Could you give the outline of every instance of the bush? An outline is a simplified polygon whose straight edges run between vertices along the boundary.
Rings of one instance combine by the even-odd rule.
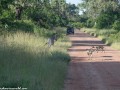
[[[115,34],[111,34],[110,36],[110,40],[114,42],[120,42],[120,38],[119,35],[120,37],[120,32],[119,32]]]
[[[74,27],[79,29],[83,27],[84,26],[83,23],[77,22],[75,23],[73,23],[73,25]]]
[[[113,29],[118,30],[120,30],[120,21],[115,21],[113,25],[112,24]]]
[[[85,25],[89,28],[92,28],[94,25],[94,21],[90,19],[87,20],[87,25]]]
[[[113,18],[109,15],[111,14],[102,13],[97,19],[96,22],[97,20],[96,28],[100,29],[105,28],[109,28],[110,27],[112,22],[114,21],[110,19]]]

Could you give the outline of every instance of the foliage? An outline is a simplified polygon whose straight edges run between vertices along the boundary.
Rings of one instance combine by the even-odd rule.
[[[99,15],[96,20],[97,24],[96,23],[96,28],[102,29],[103,28],[111,28],[112,26],[112,25],[117,18],[119,18],[118,15],[120,15],[116,12],[112,11],[106,11],[108,12],[104,12]]]
[[[69,18],[75,16],[77,16],[79,12],[77,11],[79,11],[78,7],[74,4],[67,4],[67,8],[68,16]]]
[[[93,20],[89,19],[88,18],[86,27],[91,28],[93,27],[95,22]]]
[[[68,62],[69,62],[70,58],[67,53],[67,49],[70,45],[67,38],[66,37],[65,32],[65,28],[54,28],[57,26],[65,26],[67,25],[69,21],[76,21],[79,15],[78,14],[78,9],[76,5],[72,4],[67,4],[65,0],[0,0],[0,53],[0,83],[0,87],[13,88],[21,87],[25,87],[29,90],[61,90],[63,87],[67,66]],[[59,39],[55,43],[54,47],[49,48],[44,44],[47,42],[47,38],[51,36],[53,33],[57,33],[57,35]],[[20,12],[20,19],[17,19],[16,15],[17,17],[18,12]],[[21,9],[20,11],[18,10]]]
[[[47,40],[47,39],[40,37],[37,36],[33,34],[29,33],[19,32],[15,32],[17,33],[12,33],[7,35],[3,37],[1,35],[0,40],[0,64],[0,87],[4,87],[9,88],[9,87],[14,88],[22,87],[27,88],[30,90],[61,90],[63,87],[63,85],[67,68],[67,65],[70,59],[67,53],[67,50],[66,50],[70,45],[70,44],[65,36],[57,41],[53,47],[49,48],[45,44]],[[63,34],[65,33],[60,33]]]
[[[96,29],[97,27],[98,29],[107,28],[109,26],[109,22],[111,18],[112,17],[108,17],[111,15],[105,14],[101,14],[97,19]]]
[[[81,8],[87,10],[85,12],[87,13],[88,17],[92,17],[90,18],[95,19],[100,15],[101,12],[105,12],[110,10],[111,11],[118,11],[119,9],[119,2],[116,0],[104,0],[106,1],[100,0],[83,0],[83,4],[82,2],[83,5],[79,4],[81,5],[78,6],[83,7]]]
[[[116,20],[112,26],[113,26],[113,29],[118,30],[120,31],[120,21],[118,21]]]
[[[49,29],[50,28],[54,26],[66,26],[71,19],[74,20],[78,20],[76,19],[78,15],[78,9],[76,5],[72,4],[67,4],[65,0],[50,0],[52,1],[48,0],[16,0],[18,1],[14,0],[3,0],[1,1],[0,2],[0,9],[1,13],[0,18],[0,22],[4,23],[3,25],[3,27],[5,23],[7,23],[5,19],[7,19],[10,23],[11,21],[14,22],[17,18],[18,13],[18,9],[20,9],[19,19],[24,20],[28,19],[32,19],[33,20],[35,24],[39,25],[41,27]]]
[[[91,22],[96,22],[96,23],[95,27],[100,29],[105,28],[112,28],[112,26],[115,21],[120,19],[120,3],[119,5],[120,1],[118,0],[81,0],[83,1],[80,5],[79,3],[79,7],[83,13],[83,16],[85,16],[89,19],[90,19]],[[85,22],[85,23],[87,27],[87,23],[89,22],[89,20]]]
[[[88,33],[92,35],[96,36],[102,40],[102,41],[108,45],[110,45],[114,47],[115,48],[120,49],[119,45],[120,41],[120,37],[118,36],[120,36],[120,32],[116,30],[112,29],[92,29],[94,28],[90,29],[91,28],[87,29],[89,28],[83,28],[85,29],[81,29]]]
[[[120,42],[120,32],[119,32],[115,34],[111,34],[110,37],[111,41],[116,42]]]
[[[72,24],[75,28],[79,28],[77,29],[83,28],[84,25],[82,24],[84,23],[76,22]]]

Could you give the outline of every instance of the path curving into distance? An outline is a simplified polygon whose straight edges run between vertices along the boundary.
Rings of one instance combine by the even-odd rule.
[[[111,47],[107,46],[99,39],[95,37],[91,36],[90,35],[78,30],[76,30],[75,33],[75,35],[70,35],[69,37],[72,44],[71,48],[68,49],[69,54],[71,58],[71,60],[69,64],[68,69],[67,76],[64,85],[64,90],[120,90],[120,51],[112,49]],[[105,49],[105,53],[103,52],[95,52],[94,51],[92,60],[89,60],[87,54],[86,49],[92,48],[91,47],[91,45],[104,45]]]

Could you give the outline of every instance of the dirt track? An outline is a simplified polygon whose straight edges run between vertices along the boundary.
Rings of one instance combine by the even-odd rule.
[[[68,50],[71,57],[71,61],[69,64],[68,71],[64,86],[64,90],[120,90],[120,51],[115,50],[108,46],[107,46],[100,41],[99,39],[89,35],[83,32],[76,30],[76,31],[75,35],[70,35],[70,39],[72,43],[72,47]],[[103,52],[94,52],[92,60],[89,60],[87,55],[86,50],[87,49],[91,47],[91,45],[104,45],[105,49],[105,53]]]

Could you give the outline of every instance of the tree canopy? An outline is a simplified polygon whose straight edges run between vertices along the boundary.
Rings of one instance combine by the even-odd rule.
[[[41,27],[48,28],[49,28],[53,26],[66,26],[71,19],[74,21],[78,16],[79,15],[78,8],[76,5],[72,4],[70,4],[66,3],[66,0],[1,0],[0,3],[0,22],[3,24],[8,23],[6,24],[10,24],[7,22],[12,22],[19,20],[29,20],[27,19],[34,20],[32,21]]]
[[[108,28],[112,27],[112,25],[117,21],[115,20],[120,21],[120,1],[118,0],[81,0],[84,2],[80,4],[79,5],[80,10],[82,10],[85,17],[86,16],[90,21],[90,18],[93,22],[97,23],[92,26],[97,25],[98,28]]]

